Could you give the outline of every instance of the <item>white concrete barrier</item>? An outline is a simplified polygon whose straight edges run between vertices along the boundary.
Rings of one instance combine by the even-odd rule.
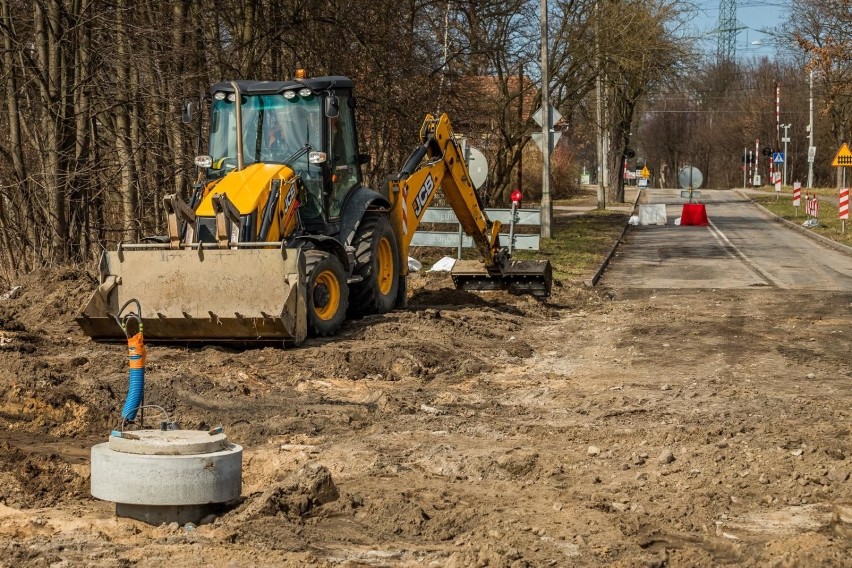
[[[666,207],[665,204],[639,204],[639,221],[640,225],[667,225]]]

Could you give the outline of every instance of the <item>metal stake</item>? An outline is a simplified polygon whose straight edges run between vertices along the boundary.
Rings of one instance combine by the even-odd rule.
[[[512,255],[514,244],[515,238],[514,233],[516,218],[517,202],[513,201],[511,209],[511,217],[509,237],[509,242],[508,251],[510,256]]]

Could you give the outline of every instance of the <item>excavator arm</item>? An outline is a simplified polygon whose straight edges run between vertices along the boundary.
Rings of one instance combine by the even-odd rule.
[[[506,248],[500,245],[501,222],[489,220],[481,205],[447,115],[443,113],[438,119],[429,113],[424,120],[420,133],[421,145],[414,150],[400,172],[389,179],[389,194],[392,205],[391,220],[403,260],[408,257],[411,241],[425,213],[440,188],[455,213],[464,232],[471,237],[482,259],[482,267],[464,263],[453,270],[453,279],[459,287],[466,289],[505,289],[518,293],[530,293],[543,297],[549,296],[552,279],[550,261],[512,261]],[[403,274],[407,273],[407,262],[401,262]]]

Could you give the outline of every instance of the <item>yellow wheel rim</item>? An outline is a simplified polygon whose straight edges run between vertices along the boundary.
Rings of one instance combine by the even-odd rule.
[[[339,310],[341,295],[340,285],[338,280],[333,272],[329,270],[325,270],[316,276],[313,293],[314,305],[315,312],[318,318],[325,321],[332,319]]]
[[[389,294],[392,288],[394,276],[394,253],[388,238],[382,237],[378,243],[377,252],[376,275],[376,279],[379,291],[384,295]]]

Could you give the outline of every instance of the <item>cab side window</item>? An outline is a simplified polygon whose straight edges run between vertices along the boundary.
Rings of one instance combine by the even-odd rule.
[[[329,218],[336,218],[340,216],[343,203],[350,190],[358,184],[359,165],[355,145],[355,134],[353,120],[353,110],[350,106],[349,96],[345,94],[338,94],[339,113],[337,118],[328,119],[329,135],[329,161],[332,178],[332,192],[329,213]]]

